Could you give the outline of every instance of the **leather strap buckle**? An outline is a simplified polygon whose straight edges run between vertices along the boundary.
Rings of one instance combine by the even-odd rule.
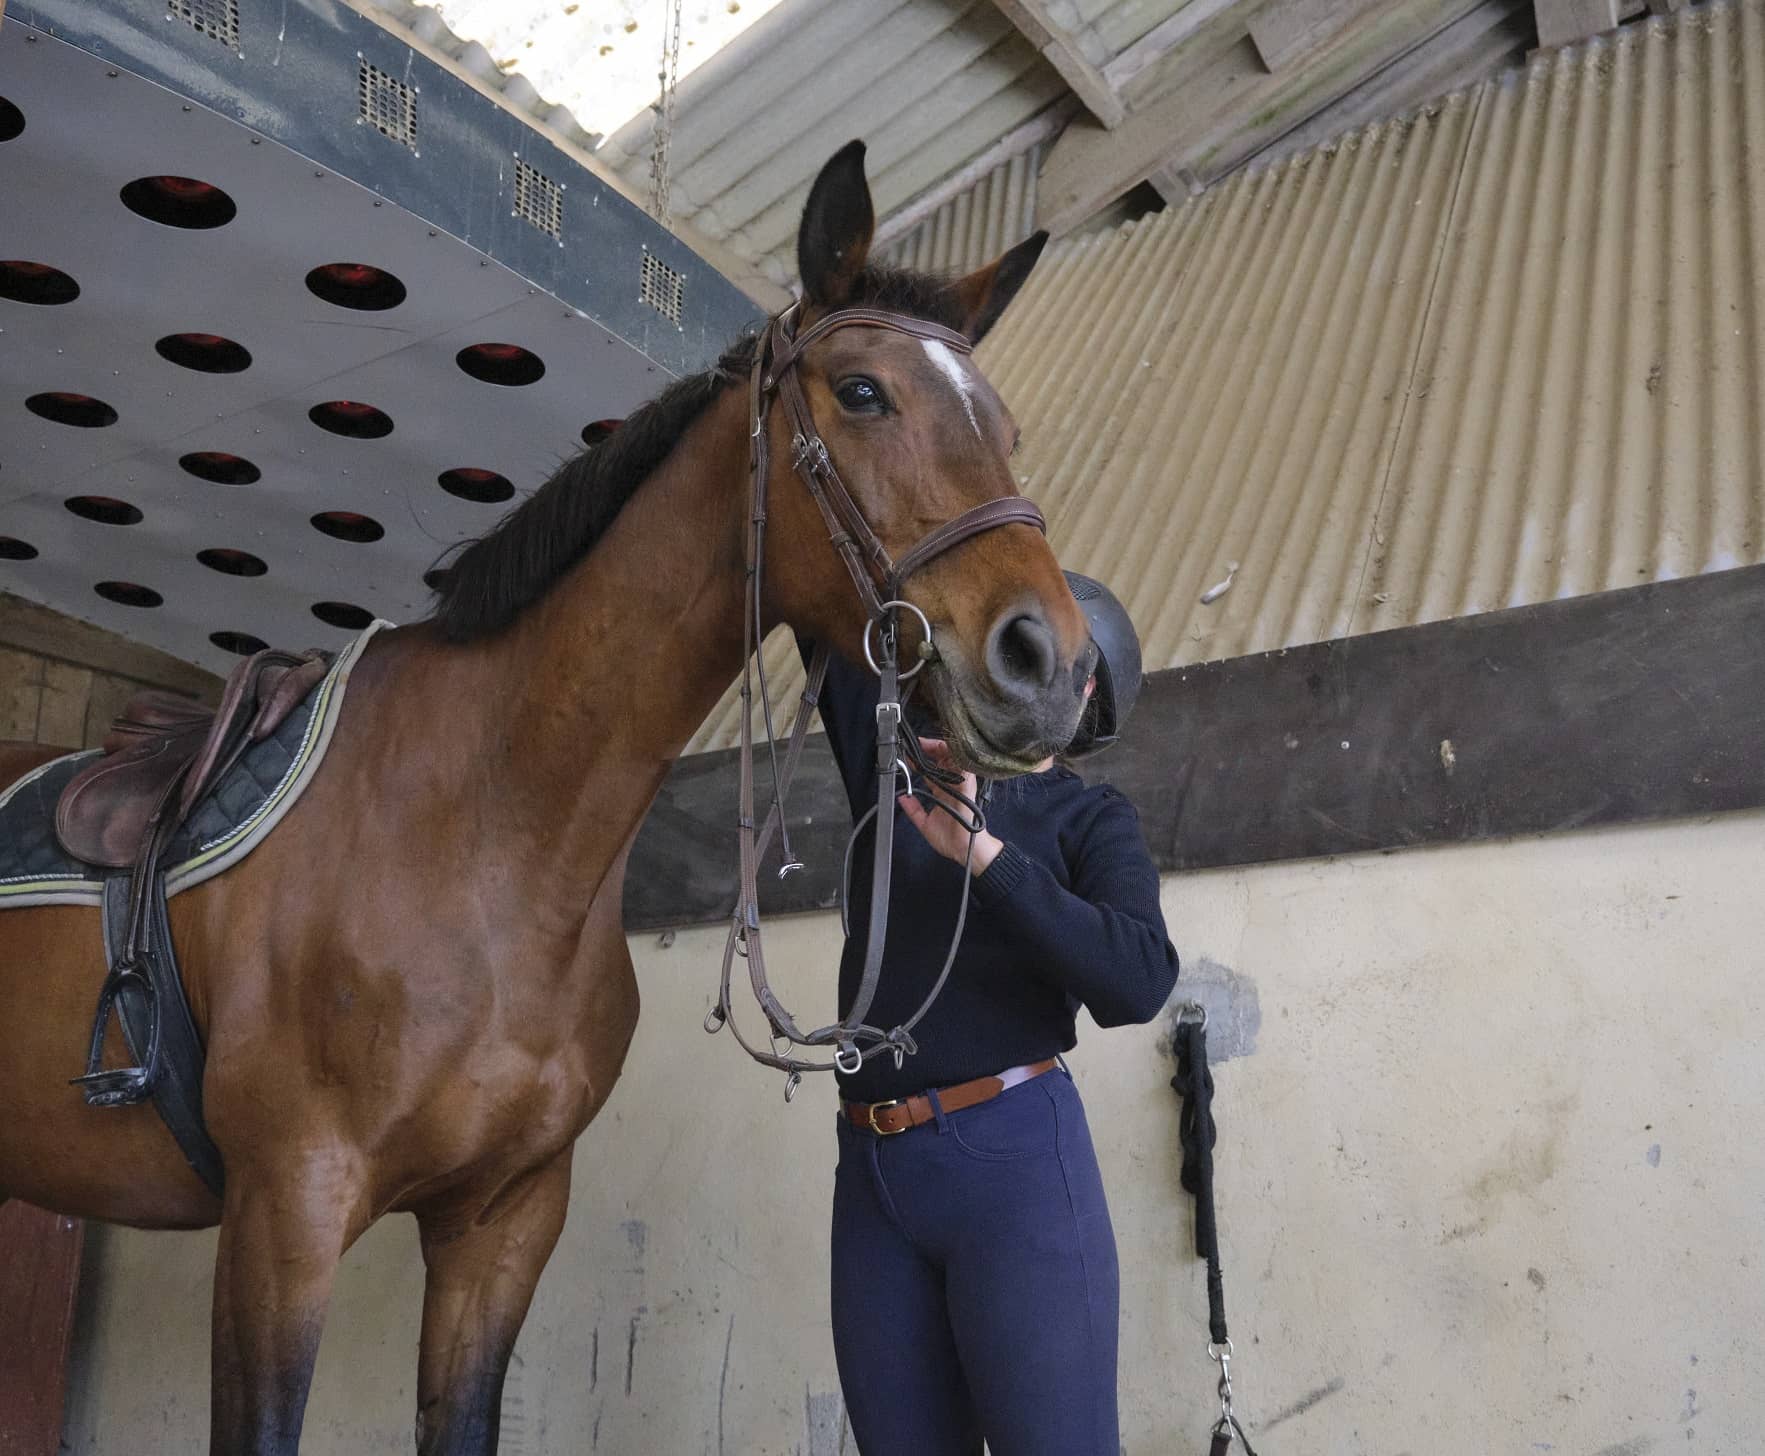
[[[900,1099],[892,1099],[870,1104],[868,1111],[868,1129],[878,1136],[888,1136],[897,1135],[907,1130],[907,1126],[884,1128],[877,1123],[877,1113],[902,1105]]]

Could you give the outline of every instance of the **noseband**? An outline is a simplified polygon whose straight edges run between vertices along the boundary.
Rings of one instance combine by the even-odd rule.
[[[1038,507],[1016,495],[985,501],[931,531],[898,560],[892,558],[847,490],[814,423],[797,367],[812,344],[841,328],[882,328],[938,344],[967,356],[973,349],[966,336],[936,324],[881,310],[850,308],[828,314],[794,337],[790,310],[771,319],[755,350],[748,379],[750,490],[739,767],[740,891],[722,963],[719,1000],[705,1019],[708,1032],[727,1024],[751,1058],[787,1073],[786,1099],[791,1099],[804,1071],[838,1070],[850,1074],[887,1048],[899,1062],[917,1048],[911,1033],[941,990],[952,967],[966,917],[967,895],[963,895],[949,954],[928,996],[909,1019],[890,1030],[866,1022],[877,989],[887,927],[897,775],[909,772],[901,758],[902,684],[932,657],[932,629],[923,612],[901,597],[908,578],[932,560],[980,533],[1011,523],[1047,529]],[[756,658],[761,639],[765,533],[770,462],[769,413],[775,399],[782,406],[791,435],[792,465],[823,517],[830,539],[869,614],[864,637],[865,657],[880,679],[876,755],[877,801],[853,830],[853,841],[873,816],[876,824],[867,950],[858,992],[846,1015],[836,1023],[805,1033],[769,988],[765,971],[758,905],[758,867],[775,831],[780,833],[784,860],[780,878],[802,868],[790,852],[784,805],[825,675],[829,648],[816,645],[781,766],[764,663]],[[746,958],[753,991],[767,1021],[771,1050],[750,1045],[731,1015],[731,978],[736,956]],[[772,803],[762,825],[755,819],[751,681],[757,674],[773,779]],[[917,615],[922,627],[921,660],[904,674],[898,670],[899,612]],[[831,1061],[812,1061],[791,1054],[789,1047],[833,1049]],[[985,827],[977,805],[968,804],[970,841]]]

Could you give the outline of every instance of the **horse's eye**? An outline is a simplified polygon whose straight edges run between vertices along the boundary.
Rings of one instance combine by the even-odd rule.
[[[856,412],[880,412],[887,408],[887,401],[880,388],[873,380],[861,376],[846,379],[836,388],[836,396],[846,409]]]

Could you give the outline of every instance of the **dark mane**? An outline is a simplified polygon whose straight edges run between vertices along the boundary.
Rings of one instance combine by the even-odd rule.
[[[758,339],[744,335],[711,371],[677,380],[655,399],[633,412],[606,440],[575,455],[483,537],[468,543],[440,573],[434,617],[449,640],[466,641],[498,633],[538,599],[594,546],[632,495],[724,388],[743,380]],[[873,265],[862,276],[852,304],[886,309],[957,328],[964,322],[944,278]]]

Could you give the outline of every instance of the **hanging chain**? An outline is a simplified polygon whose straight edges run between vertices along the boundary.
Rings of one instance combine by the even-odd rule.
[[[651,165],[652,197],[651,212],[665,226],[670,223],[670,152],[676,112],[676,97],[681,30],[682,0],[662,0],[664,10],[663,47],[658,79],[658,96],[652,107],[654,115]]]

